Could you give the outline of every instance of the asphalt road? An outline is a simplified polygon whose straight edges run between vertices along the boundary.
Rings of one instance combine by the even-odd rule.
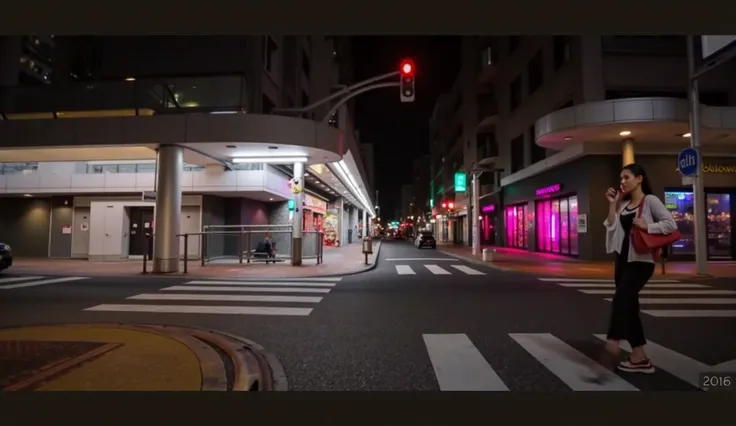
[[[735,318],[642,315],[649,343],[648,350],[658,369],[653,375],[621,373],[599,383],[590,383],[601,341],[594,335],[606,332],[609,308],[609,283],[544,281],[536,277],[502,271],[456,259],[437,250],[418,250],[408,242],[386,241],[381,249],[378,266],[372,271],[339,279],[312,280],[288,279],[286,283],[240,281],[221,283],[168,277],[130,278],[99,277],[49,283],[61,277],[15,277],[10,270],[0,276],[0,326],[79,322],[131,322],[197,326],[225,331],[255,340],[281,360],[293,390],[491,390],[560,391],[613,390],[697,390],[698,375],[713,365],[736,359]],[[642,310],[734,310],[733,294],[664,295],[646,298],[722,298],[724,303],[663,305],[661,301],[642,305]],[[653,283],[652,290],[673,292],[733,289],[729,282],[716,282],[693,288],[694,283]],[[723,368],[736,373],[736,361]]]

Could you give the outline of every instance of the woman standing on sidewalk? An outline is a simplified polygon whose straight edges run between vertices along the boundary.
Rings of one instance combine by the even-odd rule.
[[[620,191],[610,188],[606,191],[606,197],[609,203],[609,212],[604,224],[606,228],[606,252],[616,253],[615,270],[614,274],[616,290],[613,298],[611,315],[605,351],[609,358],[606,363],[610,367],[617,361],[620,351],[619,341],[623,339],[628,340],[632,348],[631,356],[617,364],[619,370],[631,372],[654,373],[654,368],[643,349],[646,342],[639,311],[639,292],[653,275],[655,268],[653,253],[640,254],[635,251],[631,239],[633,228],[638,228],[650,234],[669,234],[677,231],[677,226],[671,214],[660,200],[652,192],[651,186],[644,169],[638,164],[630,164],[622,168],[620,175]],[[641,215],[636,215],[641,207]]]

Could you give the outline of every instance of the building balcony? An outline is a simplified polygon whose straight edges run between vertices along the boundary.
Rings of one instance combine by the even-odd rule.
[[[652,148],[689,146],[689,134],[690,130],[688,106],[687,101],[674,98],[650,97],[652,98],[629,98],[582,104],[559,110],[542,117],[535,123],[536,135],[536,143],[540,146],[557,150],[562,150],[583,142],[590,144],[607,145],[619,144],[623,138],[632,138],[637,145],[648,145]],[[736,107],[716,107],[701,105],[701,139],[704,145],[734,146],[736,142]]]
[[[478,98],[478,122],[477,131],[479,132],[486,131],[493,127],[498,123],[499,115],[498,102],[496,97],[492,95],[480,95]]]

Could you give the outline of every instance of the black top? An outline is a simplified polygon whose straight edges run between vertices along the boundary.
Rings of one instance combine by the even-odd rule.
[[[628,259],[630,240],[630,234],[633,227],[633,219],[636,218],[636,214],[638,209],[638,206],[632,208],[632,207],[627,206],[621,213],[619,216],[620,223],[624,231],[624,237],[619,255],[625,259]]]

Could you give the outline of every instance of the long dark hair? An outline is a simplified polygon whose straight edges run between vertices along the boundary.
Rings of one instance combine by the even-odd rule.
[[[627,170],[635,177],[642,177],[641,185],[641,189],[644,195],[649,195],[653,193],[650,181],[645,170],[641,165],[634,163],[624,166],[621,171]],[[631,196],[630,192],[627,192],[622,199],[626,200],[630,200]]]

